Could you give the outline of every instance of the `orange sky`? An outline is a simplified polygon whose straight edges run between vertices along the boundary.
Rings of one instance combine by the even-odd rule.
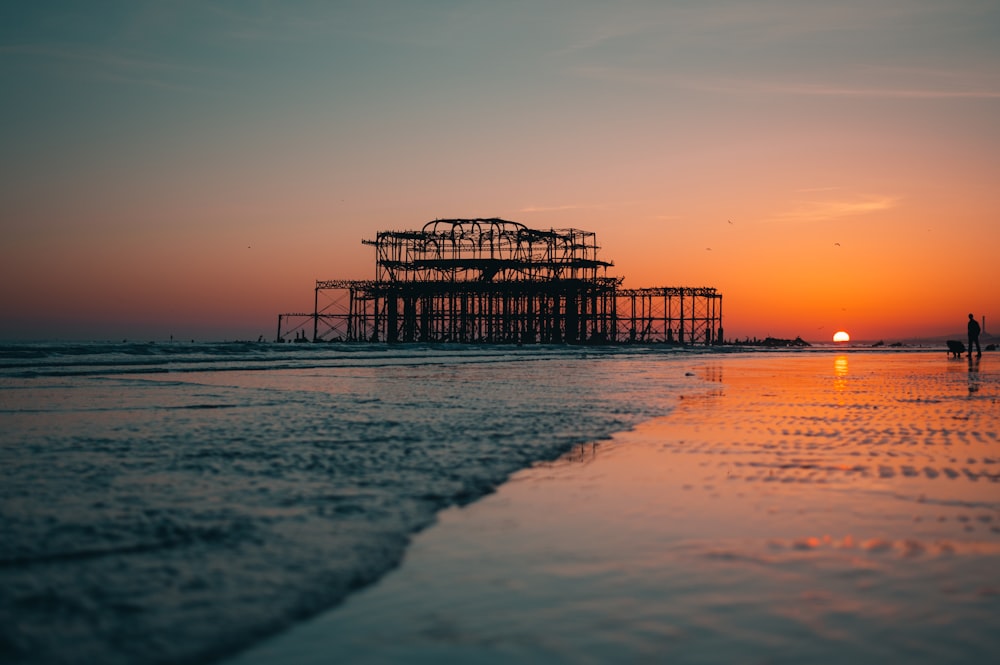
[[[713,286],[723,293],[726,336],[778,336],[827,341],[838,328],[867,341],[962,333],[968,312],[1000,324],[1000,296],[994,263],[1000,240],[1000,38],[1000,6],[968,0],[947,3],[895,0],[880,3],[710,2],[540,2],[523,6],[386,3],[330,7],[288,2],[272,9],[222,3],[203,8],[141,1],[96,13],[72,3],[0,9],[0,81],[11,94],[0,111],[1,339],[73,338],[250,339],[273,336],[277,313],[310,309],[314,279],[372,278],[374,253],[359,242],[380,230],[418,228],[434,218],[497,216],[535,227],[591,229],[627,286]]]

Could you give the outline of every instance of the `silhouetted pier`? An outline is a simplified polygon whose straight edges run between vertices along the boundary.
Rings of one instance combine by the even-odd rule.
[[[277,341],[300,340],[310,328],[312,341],[606,344],[628,342],[714,345],[722,342],[722,296],[712,287],[661,287],[621,289],[622,278],[606,276],[613,264],[599,259],[595,233],[575,229],[535,230],[515,222],[495,218],[438,220],[428,223],[419,231],[385,231],[362,243],[376,248],[376,280],[317,280],[312,313],[279,313]]]

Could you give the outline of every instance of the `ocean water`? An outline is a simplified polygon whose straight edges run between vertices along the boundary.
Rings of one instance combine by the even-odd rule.
[[[577,444],[601,439],[672,410],[681,392],[702,379],[688,369],[706,355],[698,350],[542,347],[351,346],[247,344],[122,344],[28,344],[0,346],[0,662],[9,663],[204,663],[216,660],[335,604],[397,565],[410,539],[447,506],[466,503],[492,491],[514,471],[558,456]]]

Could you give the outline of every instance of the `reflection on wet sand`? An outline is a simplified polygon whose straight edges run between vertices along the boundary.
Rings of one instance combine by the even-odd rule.
[[[840,391],[846,390],[848,386],[847,380],[848,372],[848,359],[846,355],[839,355],[834,360],[834,374],[835,378],[834,385],[835,390]]]
[[[711,360],[698,374],[709,382],[681,400],[675,412],[556,463],[522,472],[493,496],[466,508],[445,511],[438,526],[417,538],[403,568],[326,617],[315,629],[324,658],[347,662],[404,662],[425,657],[453,660],[540,662],[947,662],[992,660],[1000,646],[996,617],[1000,615],[1000,424],[998,374],[984,363],[957,375],[954,364],[926,354],[816,354]]]
[[[976,393],[979,389],[979,368],[980,356],[974,356],[970,353],[968,356],[968,387],[969,393]]]

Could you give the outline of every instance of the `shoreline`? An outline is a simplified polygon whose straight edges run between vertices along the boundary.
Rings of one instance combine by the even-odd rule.
[[[990,353],[974,364],[903,350],[840,353],[692,355],[706,388],[686,393],[675,411],[603,442],[580,447],[558,461],[518,472],[495,492],[467,506],[443,511],[434,525],[415,536],[401,566],[331,610],[224,662],[230,665],[268,665],[279,662],[498,662],[516,658],[522,662],[641,662],[666,656],[673,660],[873,661],[902,656],[924,662],[986,658],[1000,646],[993,618],[1000,609],[1000,474],[998,378]]]

